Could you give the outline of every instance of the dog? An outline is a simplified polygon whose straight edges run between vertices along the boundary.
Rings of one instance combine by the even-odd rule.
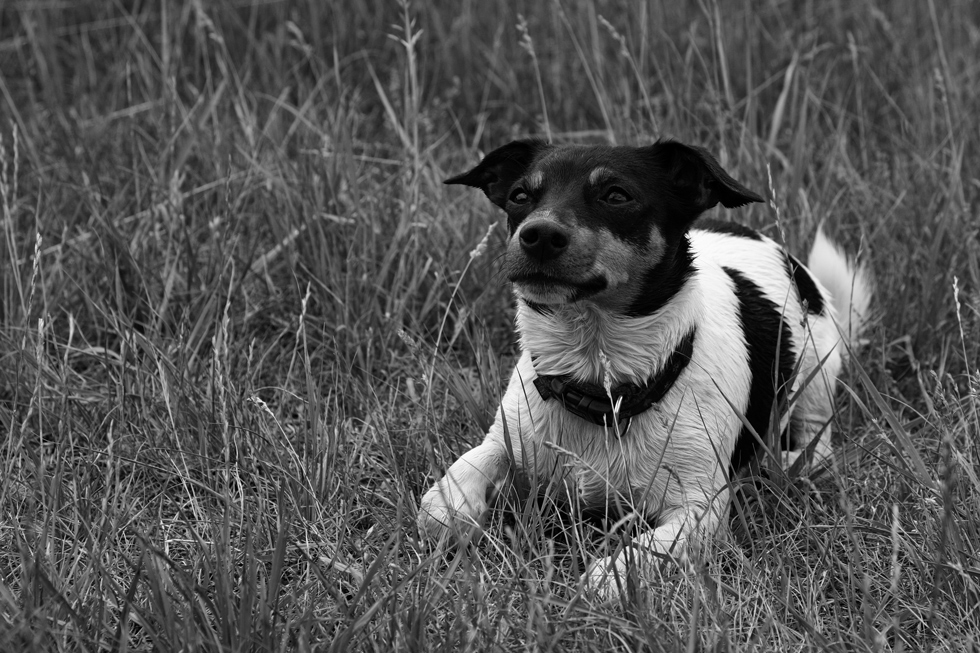
[[[717,203],[730,209],[765,200],[733,179],[707,150],[666,139],[645,147],[556,145],[537,140],[517,140],[491,152],[474,169],[445,181],[481,189],[507,216],[509,236],[503,265],[516,295],[516,324],[522,351],[494,421],[482,443],[462,455],[422,498],[417,520],[421,533],[440,542],[480,525],[491,495],[514,475],[543,480],[561,502],[592,510],[625,509],[653,525],[632,538],[631,550],[592,562],[583,580],[605,597],[621,596],[629,564],[678,555],[726,531],[732,480],[783,443],[787,451],[778,459],[788,466],[802,455],[810,466],[830,458],[835,383],[845,356],[866,323],[872,294],[872,280],[819,231],[806,266],[760,232],[734,223],[698,218]]]

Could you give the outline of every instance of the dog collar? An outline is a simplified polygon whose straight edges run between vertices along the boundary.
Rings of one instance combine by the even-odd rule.
[[[576,381],[569,375],[538,375],[534,380],[534,384],[542,399],[559,399],[566,410],[581,418],[598,425],[613,426],[614,417],[618,417],[620,435],[625,434],[631,424],[633,417],[647,410],[667,394],[688,364],[692,355],[696,329],[692,329],[681,341],[670,355],[664,366],[643,385],[627,383],[614,387],[610,393],[601,385]],[[614,411],[614,405],[621,400],[618,411]]]

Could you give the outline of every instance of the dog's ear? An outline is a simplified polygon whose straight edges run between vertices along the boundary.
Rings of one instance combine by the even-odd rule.
[[[653,154],[665,171],[668,181],[673,187],[675,194],[691,205],[691,208],[697,215],[719,203],[728,208],[736,208],[752,202],[764,202],[762,197],[746,188],[730,176],[707,150],[667,140],[658,142],[652,146]]]
[[[468,172],[445,180],[444,184],[462,184],[481,189],[493,203],[502,208],[506,206],[507,194],[513,184],[527,169],[538,154],[551,147],[542,140],[532,139],[514,141],[491,152],[474,168]]]

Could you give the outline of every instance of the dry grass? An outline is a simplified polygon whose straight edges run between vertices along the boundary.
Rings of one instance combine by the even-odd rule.
[[[980,650],[980,354],[980,131],[980,6],[973,0],[695,3],[444,1],[403,5],[362,1],[62,3],[22,0],[0,5],[0,430],[0,650],[688,650]],[[761,206],[737,214],[801,251],[821,222],[878,273],[880,321],[841,395],[837,472],[814,478],[746,482],[733,515],[734,538],[700,563],[670,569],[644,602],[629,606],[596,606],[575,587],[580,567],[603,539],[581,526],[564,534],[549,510],[519,502],[494,514],[480,543],[444,557],[418,545],[412,524],[419,494],[448,460],[482,437],[514,353],[510,300],[494,265],[503,230],[486,230],[498,217],[482,199],[439,183],[514,135],[547,134],[558,140],[644,142],[665,134],[708,146],[737,178],[760,191],[771,174],[780,216]]]

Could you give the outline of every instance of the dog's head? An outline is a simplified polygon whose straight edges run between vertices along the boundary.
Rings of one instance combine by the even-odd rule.
[[[589,300],[611,310],[633,315],[648,314],[658,307],[656,296],[669,289],[675,293],[689,272],[691,263],[684,234],[698,215],[719,203],[730,209],[763,199],[731,178],[706,150],[666,140],[647,147],[634,147],[550,145],[537,139],[511,142],[487,155],[477,167],[444,183],[477,187],[508,214],[509,238],[505,268],[520,297],[534,306],[545,307]]]

